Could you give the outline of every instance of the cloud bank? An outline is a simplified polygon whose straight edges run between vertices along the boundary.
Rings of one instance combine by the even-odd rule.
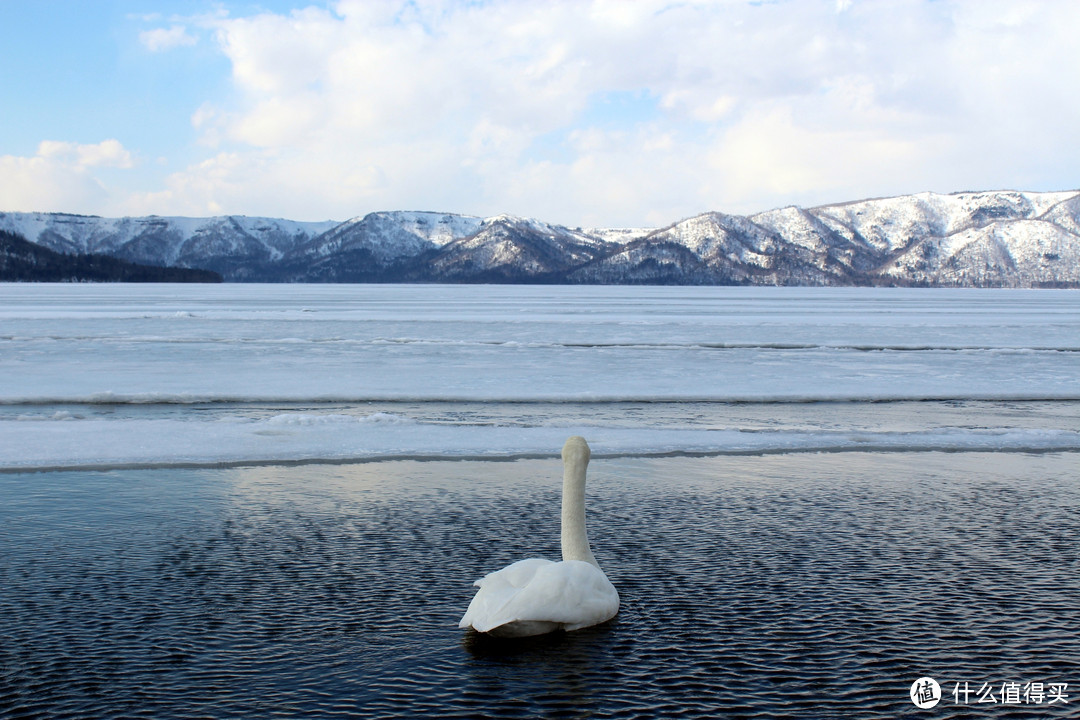
[[[110,192],[94,172],[106,168],[128,169],[133,166],[132,156],[117,139],[109,139],[96,144],[80,144],[49,140],[41,142],[35,155],[30,157],[0,155],[0,195],[7,210],[37,209],[44,198],[47,208],[71,212],[91,213],[110,202]]]
[[[102,202],[132,214],[245,213],[308,219],[341,219],[379,209],[430,209],[488,215],[506,211],[573,225],[656,225],[707,210],[747,213],[789,204],[806,205],[906,192],[1016,187],[1035,191],[1076,187],[1080,153],[1074,126],[1080,114],[1080,4],[1069,0],[874,0],[662,2],[657,0],[412,2],[341,1],[328,8],[308,7],[284,13],[193,18],[145,31],[140,40],[149,51],[183,53],[202,35],[229,61],[231,93],[186,110],[201,159],[148,188],[96,187]],[[70,152],[61,160],[42,149],[35,158],[0,158],[0,168],[57,188],[53,202],[94,189],[92,168]]]

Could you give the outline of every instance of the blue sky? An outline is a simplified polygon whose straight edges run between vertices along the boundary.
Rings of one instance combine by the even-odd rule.
[[[148,23],[140,18],[156,7],[169,12],[194,6],[188,3],[89,2],[46,0],[0,0],[0,56],[4,69],[0,82],[5,96],[16,100],[5,114],[3,148],[8,153],[25,154],[33,152],[42,138],[61,139],[87,143],[121,134],[133,144],[166,149],[173,145],[169,135],[187,134],[190,126],[187,109],[207,93],[220,94],[230,71],[227,59],[207,46],[200,52],[179,53],[169,56],[149,54],[137,38]]]
[[[111,215],[265,215],[305,220],[342,219],[381,209],[422,209],[486,215],[508,212],[574,225],[658,225],[707,210],[748,213],[790,204],[808,205],[909,192],[1005,188],[1051,190],[1080,188],[1080,146],[1074,126],[1080,114],[1080,4],[1072,0],[690,0],[580,0],[456,2],[452,0],[294,2],[0,0],[0,211],[61,211]]]

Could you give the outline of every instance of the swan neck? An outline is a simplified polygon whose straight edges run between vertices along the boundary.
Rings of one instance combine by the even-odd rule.
[[[564,475],[561,524],[561,540],[563,560],[578,560],[587,562],[599,567],[591,551],[585,520],[585,483],[588,458],[579,456],[564,457]]]

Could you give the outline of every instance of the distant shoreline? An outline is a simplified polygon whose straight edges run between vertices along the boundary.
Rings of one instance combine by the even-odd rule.
[[[73,254],[98,253],[142,264],[211,270],[228,282],[335,283],[404,283],[687,286],[1080,288],[1080,191],[1046,192],[992,191],[945,194],[928,193],[853,201],[809,208],[789,206],[747,216],[711,211],[657,228],[584,228],[507,215],[482,218],[451,213],[380,211],[342,222],[305,223],[283,219],[230,216],[195,218],[158,216],[111,218],[54,213],[0,213],[0,228],[58,252]]]

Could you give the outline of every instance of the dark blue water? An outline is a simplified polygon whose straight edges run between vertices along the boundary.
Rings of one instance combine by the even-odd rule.
[[[558,460],[500,462],[388,462],[355,465],[0,475],[0,718],[469,717],[662,718],[767,717],[951,718],[1074,717],[1080,705],[1080,458],[1077,454],[843,453],[823,455],[605,460],[590,466],[589,521],[595,554],[622,594],[623,612],[606,626],[517,643],[493,642],[455,628],[477,576],[526,556],[558,556]],[[1068,703],[977,704],[976,688],[1006,683],[1067,683]],[[934,710],[917,710],[908,689],[921,675],[937,678],[946,696]],[[967,705],[954,701],[952,689],[967,682],[973,692]]]

